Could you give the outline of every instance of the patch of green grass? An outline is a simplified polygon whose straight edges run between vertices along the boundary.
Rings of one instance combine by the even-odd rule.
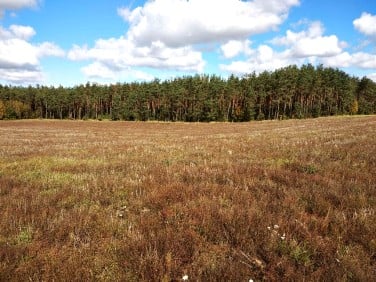
[[[284,166],[293,171],[301,173],[310,174],[314,174],[318,172],[319,170],[316,165],[312,164],[304,164],[297,162],[286,162],[285,161]]]
[[[32,228],[30,227],[22,227],[19,232],[16,238],[16,242],[19,244],[28,244],[32,242],[33,236]]]

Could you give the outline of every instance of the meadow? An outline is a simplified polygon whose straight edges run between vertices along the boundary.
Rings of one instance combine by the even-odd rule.
[[[0,121],[0,281],[247,281],[251,279],[255,281],[371,281],[376,275],[376,116],[346,116],[299,120],[267,121],[240,123],[183,123],[33,120]]]

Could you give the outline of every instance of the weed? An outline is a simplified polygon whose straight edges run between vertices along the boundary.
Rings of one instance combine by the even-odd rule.
[[[17,235],[16,242],[20,244],[27,244],[31,243],[32,239],[33,239],[32,228],[30,227],[26,227],[24,228],[20,228],[19,234]]]

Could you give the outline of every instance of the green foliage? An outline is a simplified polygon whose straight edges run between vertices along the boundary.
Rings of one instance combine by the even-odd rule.
[[[297,264],[302,265],[306,267],[310,265],[311,264],[311,260],[312,254],[304,243],[299,244],[296,240],[292,239],[291,241],[282,240],[278,242],[278,252],[282,255],[287,256]]]
[[[371,80],[365,77],[363,77],[358,84],[357,91],[356,89],[357,94],[357,98],[359,110],[359,113],[364,114],[370,114],[375,113],[376,109],[376,90],[375,83]]]
[[[232,121],[236,122],[243,121],[272,119],[303,118],[349,114],[369,114],[376,113],[376,83],[367,78],[357,79],[337,69],[325,68],[321,65],[316,67],[309,64],[301,67],[291,66],[269,72],[265,71],[257,75],[253,73],[241,78],[233,75],[226,79],[217,76],[199,75],[182,77],[164,81],[138,82],[108,85],[100,85],[88,83],[71,88],[55,87],[0,87],[0,119],[40,118],[61,119],[95,119],[100,120],[104,117],[114,120],[137,120],[184,121],[189,122]]]
[[[33,236],[32,231],[33,230],[29,227],[25,228],[21,228],[19,234],[18,234],[16,239],[17,243],[22,244],[26,244],[31,243]]]

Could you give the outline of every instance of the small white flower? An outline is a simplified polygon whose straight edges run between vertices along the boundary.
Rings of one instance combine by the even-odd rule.
[[[254,280],[253,279],[249,279],[249,282],[254,282]]]
[[[285,240],[286,236],[284,232],[283,234],[280,238],[282,239],[280,240]]]
[[[274,227],[274,229],[279,229],[279,225],[275,224]]]
[[[271,227],[269,226],[266,228],[269,230],[271,230]]]
[[[182,278],[183,281],[187,281],[188,279],[188,275],[184,275]]]

